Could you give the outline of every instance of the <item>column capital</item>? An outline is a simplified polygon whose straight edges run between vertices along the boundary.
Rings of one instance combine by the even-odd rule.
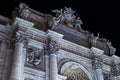
[[[103,63],[100,59],[96,58],[93,58],[92,60],[92,64],[94,69],[102,69],[102,65]]]
[[[50,42],[49,40],[46,46],[44,46],[44,53],[48,55],[53,54],[61,48],[60,45],[55,42],[54,42],[50,40]]]
[[[15,41],[17,43],[23,43],[24,45],[25,48],[28,42],[28,37],[26,36],[21,35],[19,32],[16,32]]]
[[[112,75],[118,77],[116,76],[120,76],[120,64],[116,64],[114,65],[113,66],[111,70],[112,74]]]

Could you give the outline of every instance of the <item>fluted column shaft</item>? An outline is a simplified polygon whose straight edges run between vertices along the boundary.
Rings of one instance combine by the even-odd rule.
[[[10,80],[21,80],[22,69],[23,65],[22,67],[23,63],[22,65],[22,60],[23,46],[24,46],[22,42],[17,42],[15,45],[15,52],[13,58],[13,62],[11,72]]]
[[[50,63],[49,61],[50,65],[50,75],[49,73],[50,77],[50,80],[58,80],[58,74],[57,63],[56,54],[50,54],[49,59]]]
[[[97,80],[104,80],[103,74],[101,69],[96,69]]]
[[[0,57],[3,58],[5,54],[6,48],[6,43],[4,39],[2,42],[1,40],[0,51]]]
[[[46,72],[46,75],[45,80],[49,80],[49,56],[47,55],[45,55],[45,66],[46,70],[45,68]]]

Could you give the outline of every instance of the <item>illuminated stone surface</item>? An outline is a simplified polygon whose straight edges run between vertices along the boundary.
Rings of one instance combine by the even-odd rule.
[[[91,34],[87,31],[82,29],[81,27],[83,23],[82,22],[80,18],[74,14],[76,12],[71,9],[72,8],[67,8],[58,10],[54,10],[52,11],[56,14],[53,18],[53,16],[49,14],[44,14],[32,9],[25,4],[23,3],[19,5],[19,8],[15,8],[18,10],[14,10],[11,18],[10,19],[3,16],[0,16],[0,80],[120,80],[120,57],[116,56],[115,53],[116,49],[112,46],[111,42],[103,38],[99,38],[99,33],[98,36],[94,36],[94,34]]]

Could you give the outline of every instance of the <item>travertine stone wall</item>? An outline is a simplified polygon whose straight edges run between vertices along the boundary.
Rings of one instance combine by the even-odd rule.
[[[50,77],[50,80],[55,80],[59,78],[59,80],[66,80],[67,78],[67,77],[60,73],[61,68],[65,63],[70,61],[74,63],[76,63],[83,66],[91,76],[91,79],[96,80],[104,80],[103,77],[103,72],[111,72],[111,68],[113,67],[112,62],[114,62],[118,65],[120,62],[120,57],[114,55],[111,57],[104,54],[104,51],[94,47],[90,48],[87,48],[69,41],[68,41],[62,38],[65,36],[63,35],[51,30],[49,30],[46,32],[36,29],[33,23],[30,22],[17,17],[16,17],[9,29],[5,29],[8,28],[4,25],[1,25],[0,23],[0,80],[10,80],[9,77],[12,80],[15,80],[11,78],[14,78],[15,78],[19,80],[29,79],[38,80],[48,80]],[[25,66],[26,57],[27,51],[28,46],[31,46],[41,50],[44,50],[44,46],[48,44],[46,43],[48,38],[52,39],[50,40],[60,45],[60,49],[54,54],[52,54],[48,57],[51,59],[45,59],[43,60],[48,60],[42,62],[42,67],[47,67],[46,68],[47,71],[48,69],[49,71],[47,72],[52,74],[47,74],[45,70],[40,70],[40,68],[33,66]],[[14,39],[13,37],[11,38],[10,34],[8,37],[7,31],[10,32],[7,30],[11,30],[11,33],[13,30],[14,34],[16,31],[20,33],[23,36],[27,38],[28,42],[27,47],[22,46],[26,43],[23,43],[21,48],[19,44],[18,47],[14,48],[15,43],[12,44],[13,48],[9,47],[8,43],[9,39]],[[97,59],[101,60],[102,64],[101,68],[97,68],[95,69],[94,67],[99,65],[93,65],[93,57],[97,58]],[[120,79],[119,75],[115,76],[111,76],[117,80],[119,80]],[[45,54],[41,55],[45,58]],[[21,79],[18,77],[22,76],[22,78]],[[45,65],[45,62],[46,62],[47,65]],[[19,51],[15,51],[15,49],[17,50]],[[53,63],[57,62],[56,63],[56,64]],[[50,72],[49,68],[51,70]],[[52,71],[53,70],[55,70],[56,71]],[[15,57],[12,56],[14,55]],[[57,78],[55,77],[58,76]],[[14,35],[15,37],[15,34]],[[22,54],[19,54],[20,53]],[[54,68],[55,67],[57,68]],[[15,70],[16,69],[18,70]],[[56,75],[53,75],[54,74]]]

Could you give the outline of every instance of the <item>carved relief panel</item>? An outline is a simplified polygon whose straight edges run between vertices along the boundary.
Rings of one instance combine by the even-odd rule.
[[[33,47],[29,47],[27,48],[26,61],[26,65],[32,67],[42,69],[42,65],[44,65],[44,55],[43,50]]]

